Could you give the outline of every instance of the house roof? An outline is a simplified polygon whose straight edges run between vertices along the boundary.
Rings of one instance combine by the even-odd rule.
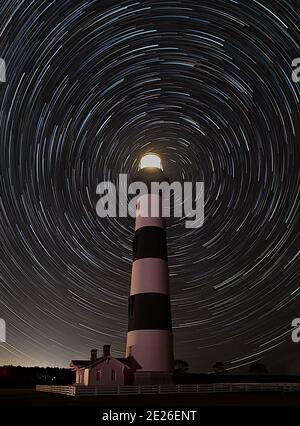
[[[70,364],[71,367],[78,367],[86,365],[90,363],[92,361],[88,360],[72,360]]]
[[[116,358],[109,356],[107,357],[101,357],[94,361],[86,360],[72,360],[70,364],[70,367],[86,368],[91,368],[98,364],[103,362],[112,358],[128,367],[129,368],[137,369],[141,368],[139,364],[137,362],[133,357],[123,358]]]
[[[124,358],[117,358],[118,361],[122,363],[131,368],[138,369],[142,368],[141,367],[135,359],[131,355],[130,357]]]

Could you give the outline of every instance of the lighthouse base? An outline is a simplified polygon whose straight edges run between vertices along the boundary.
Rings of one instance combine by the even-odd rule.
[[[145,371],[136,371],[134,374],[134,384],[139,385],[139,384],[146,385],[153,385],[166,384],[166,385],[170,384],[174,384],[173,373],[169,372],[165,372]]]

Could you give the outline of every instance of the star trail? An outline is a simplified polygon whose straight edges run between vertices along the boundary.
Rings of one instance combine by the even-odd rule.
[[[7,323],[7,342],[0,345],[0,364],[66,366],[71,358],[86,358],[91,348],[111,342],[113,355],[124,355],[127,326],[127,304],[130,282],[134,220],[130,218],[99,218],[96,213],[98,183],[105,180],[115,181],[121,172],[133,178],[142,154],[151,150],[161,156],[166,174],[172,181],[205,181],[205,223],[200,229],[185,229],[184,218],[168,220],[168,241],[175,357],[186,360],[194,371],[210,371],[215,361],[223,361],[229,369],[246,371],[249,362],[264,361],[271,371],[300,372],[299,346],[291,341],[291,321],[300,316],[299,244],[300,156],[300,85],[292,81],[292,60],[300,56],[300,2],[283,0],[200,0],[86,1],[2,0],[0,7],[0,57],[6,61],[6,82],[0,83],[0,231],[1,245],[0,268],[0,315]]]

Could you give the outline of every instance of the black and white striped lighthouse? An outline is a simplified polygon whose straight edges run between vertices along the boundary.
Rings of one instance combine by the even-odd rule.
[[[163,173],[160,158],[153,154],[147,154],[141,161],[140,169],[135,181],[144,182],[148,188],[148,194],[137,198],[135,232],[133,244],[133,260],[128,312],[128,328],[126,352],[126,356],[133,356],[141,368],[135,374],[135,383],[170,383],[172,379],[173,363],[173,343],[169,285],[169,277],[165,220],[162,214],[162,197],[158,194],[151,193],[151,183],[168,181]]]

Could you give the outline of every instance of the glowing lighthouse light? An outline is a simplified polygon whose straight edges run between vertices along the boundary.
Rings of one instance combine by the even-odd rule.
[[[161,160],[159,156],[155,154],[148,154],[144,156],[143,156],[140,162],[140,166],[139,169],[148,168],[146,167],[154,168],[158,168],[162,170],[163,170]]]

